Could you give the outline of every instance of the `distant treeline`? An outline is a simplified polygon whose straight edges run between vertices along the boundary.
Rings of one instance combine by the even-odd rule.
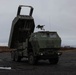
[[[72,49],[76,49],[76,47],[65,46],[60,48],[63,50],[67,50]]]
[[[8,48],[8,46],[0,46],[0,52],[11,52],[13,49]],[[76,50],[76,47],[64,46],[65,47],[61,47],[60,50]]]
[[[6,46],[0,46],[0,52],[10,52],[12,50]]]

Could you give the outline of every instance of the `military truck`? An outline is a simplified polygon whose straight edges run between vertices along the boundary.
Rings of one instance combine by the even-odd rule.
[[[59,50],[61,46],[61,39],[57,33],[58,32],[48,31],[44,31],[34,32],[35,25],[34,20],[34,18],[32,16],[33,11],[33,7],[31,6],[20,5],[18,8],[17,16],[15,17],[12,23],[11,31],[10,34],[8,46],[12,49],[11,53],[11,57],[13,61],[17,61],[17,62],[21,61],[21,59],[25,57],[25,58],[29,58],[28,59],[29,64],[36,64],[38,61],[39,60],[43,59],[44,60],[48,59],[51,64],[57,64],[59,60],[59,56],[61,53],[60,54]],[[24,7],[30,8],[30,12],[29,15],[23,15],[19,14],[21,13],[21,8]]]

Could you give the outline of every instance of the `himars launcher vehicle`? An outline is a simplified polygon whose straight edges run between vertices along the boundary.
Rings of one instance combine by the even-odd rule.
[[[24,57],[28,58],[29,65],[30,64],[35,64],[39,61],[38,60],[44,59],[42,60],[48,59],[51,64],[57,64],[59,60],[59,56],[61,53],[60,54],[59,50],[61,46],[61,39],[57,33],[57,32],[48,31],[44,31],[34,32],[35,25],[34,20],[34,18],[32,16],[33,11],[33,7],[31,6],[20,5],[18,8],[17,16],[15,17],[12,23],[11,31],[10,34],[8,46],[13,49],[11,52],[11,57],[13,61],[22,61],[20,60]],[[29,15],[22,15],[20,14],[21,10],[22,7],[26,7],[30,8],[30,11]]]

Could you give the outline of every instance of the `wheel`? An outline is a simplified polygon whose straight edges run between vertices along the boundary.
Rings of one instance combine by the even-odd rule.
[[[21,57],[19,56],[19,52],[17,51],[15,51],[14,59],[15,61],[20,62],[21,61]]]
[[[57,57],[49,59],[50,64],[57,64],[59,60],[59,57]]]
[[[34,65],[37,63],[37,60],[34,56],[32,52],[30,54],[29,52],[28,60],[29,64]]]
[[[11,60],[14,61],[15,61],[15,52],[13,50],[11,53]]]

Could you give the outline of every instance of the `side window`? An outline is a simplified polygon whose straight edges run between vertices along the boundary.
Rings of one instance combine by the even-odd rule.
[[[41,37],[47,37],[47,36],[44,32],[43,34],[42,32]]]

